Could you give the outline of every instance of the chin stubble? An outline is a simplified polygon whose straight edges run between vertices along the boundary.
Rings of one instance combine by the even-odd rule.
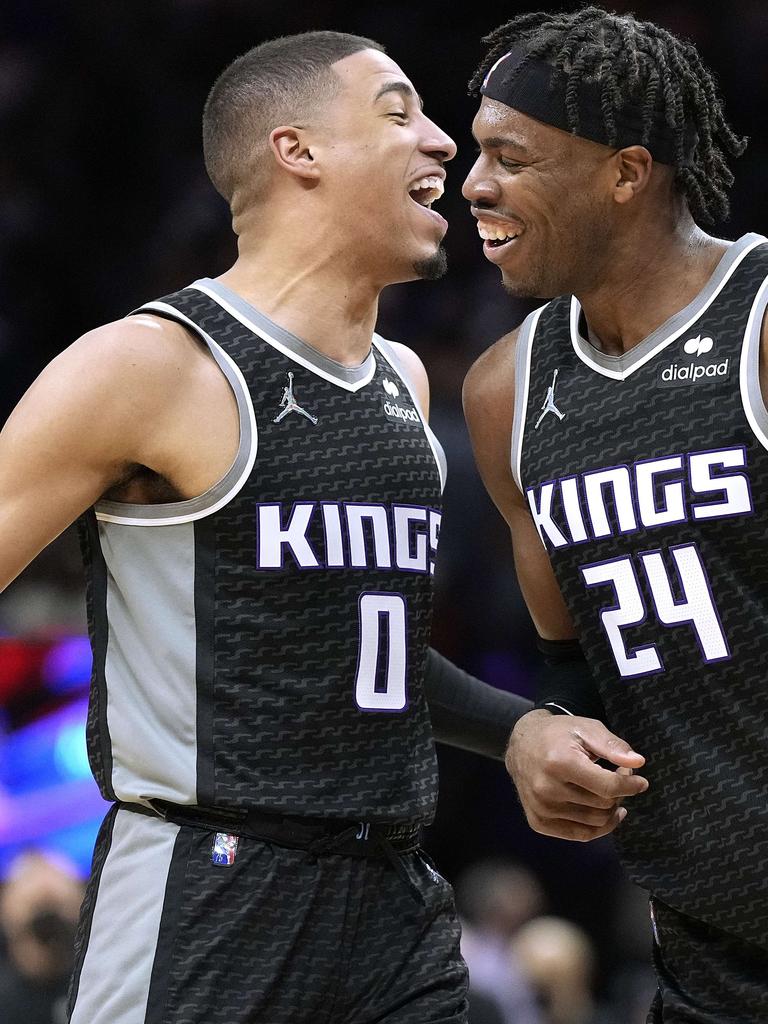
[[[413,269],[418,278],[425,280],[437,280],[441,278],[446,274],[448,266],[446,249],[441,245],[433,255],[425,259],[414,262]]]

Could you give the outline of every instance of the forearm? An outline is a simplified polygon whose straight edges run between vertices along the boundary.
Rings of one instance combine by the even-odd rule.
[[[425,683],[425,689],[435,740],[502,761],[511,731],[520,718],[533,708],[531,702],[519,696],[492,686],[470,675],[430,648],[428,655]]]

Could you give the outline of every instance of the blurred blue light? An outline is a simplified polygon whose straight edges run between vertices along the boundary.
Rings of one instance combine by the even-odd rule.
[[[54,758],[60,774],[64,778],[85,778],[91,776],[87,753],[85,733],[85,725],[82,721],[63,725],[59,730],[54,747]]]
[[[74,738],[79,730],[83,729],[87,711],[87,698],[73,703],[5,737],[0,749],[0,784],[12,794],[19,794],[47,787],[58,782],[68,781],[73,778],[73,766],[82,764],[82,755],[75,754],[79,741]],[[81,778],[83,773],[78,767],[76,777]]]
[[[43,681],[47,688],[56,693],[64,693],[89,687],[92,661],[91,647],[87,637],[73,636],[56,642],[51,648],[44,661],[41,673]]]

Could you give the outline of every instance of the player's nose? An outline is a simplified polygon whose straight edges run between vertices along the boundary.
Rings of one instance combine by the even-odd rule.
[[[475,162],[468,174],[462,186],[462,196],[473,205],[496,205],[500,197],[500,190],[497,180],[487,172],[482,154]]]
[[[451,160],[456,156],[457,146],[453,139],[434,122],[425,117],[425,127],[421,147],[422,151],[443,162]]]

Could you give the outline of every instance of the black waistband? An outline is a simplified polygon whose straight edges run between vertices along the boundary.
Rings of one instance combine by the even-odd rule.
[[[379,823],[312,818],[275,814],[253,809],[213,808],[173,804],[155,799],[150,808],[144,805],[125,803],[119,805],[125,809],[162,818],[175,824],[203,828],[210,831],[257,839],[293,849],[307,850],[316,853],[330,852],[361,857],[388,856],[389,851],[407,853],[420,847],[421,826],[411,821]]]

